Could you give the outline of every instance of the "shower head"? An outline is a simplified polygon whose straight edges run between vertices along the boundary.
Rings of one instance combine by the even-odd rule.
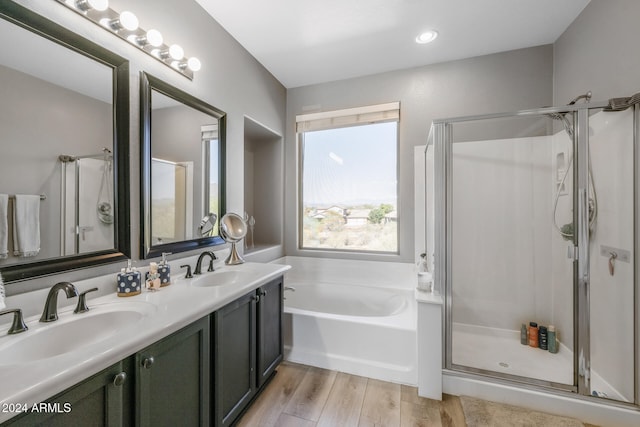
[[[558,120],[562,122],[565,131],[571,139],[572,137],[573,139],[573,127],[566,115],[568,113],[564,112],[558,112],[554,113],[550,113],[544,114],[554,120]]]
[[[584,98],[586,103],[590,102],[590,100],[592,96],[592,93],[593,92],[589,91],[584,94],[578,96],[568,103],[567,105],[573,105],[579,100]]]
[[[63,163],[68,163],[73,162],[77,160],[77,156],[67,155],[62,154],[58,156],[58,160]]]

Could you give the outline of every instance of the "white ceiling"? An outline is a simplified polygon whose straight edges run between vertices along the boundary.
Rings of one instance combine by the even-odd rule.
[[[521,48],[553,43],[586,6],[590,0],[267,0],[195,0],[285,86],[289,88],[482,55]],[[439,32],[439,36],[432,44],[418,45],[414,41],[419,32],[432,28]]]

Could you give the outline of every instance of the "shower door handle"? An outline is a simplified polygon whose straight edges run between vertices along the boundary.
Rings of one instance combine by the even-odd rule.
[[[589,285],[589,261],[588,256],[589,252],[588,248],[589,242],[589,217],[588,194],[586,188],[580,188],[578,194],[578,231],[577,235],[578,239],[577,253],[578,267],[578,276],[581,283],[586,287]]]

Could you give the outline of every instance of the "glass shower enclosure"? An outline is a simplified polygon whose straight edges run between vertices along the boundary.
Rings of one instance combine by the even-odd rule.
[[[445,299],[445,368],[463,374],[516,383],[526,387],[556,390],[638,405],[638,316],[639,296],[636,270],[638,234],[639,111],[637,106],[623,111],[606,111],[606,103],[582,103],[560,107],[438,120],[433,123],[427,150],[427,169],[431,169],[434,261],[434,278]]]

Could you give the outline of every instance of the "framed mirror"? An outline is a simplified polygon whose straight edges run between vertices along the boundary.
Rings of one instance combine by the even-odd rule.
[[[214,107],[144,72],[141,75],[141,132],[142,142],[141,164],[142,170],[141,255],[145,258],[158,257],[164,252],[175,253],[225,243],[219,233],[219,220],[225,212],[225,113]]]
[[[0,145],[4,149],[0,158],[0,271],[6,283],[116,261],[130,257],[129,215],[129,135],[129,65],[125,59],[41,16],[17,4],[7,1],[0,6],[0,39],[5,40],[0,65]]]

